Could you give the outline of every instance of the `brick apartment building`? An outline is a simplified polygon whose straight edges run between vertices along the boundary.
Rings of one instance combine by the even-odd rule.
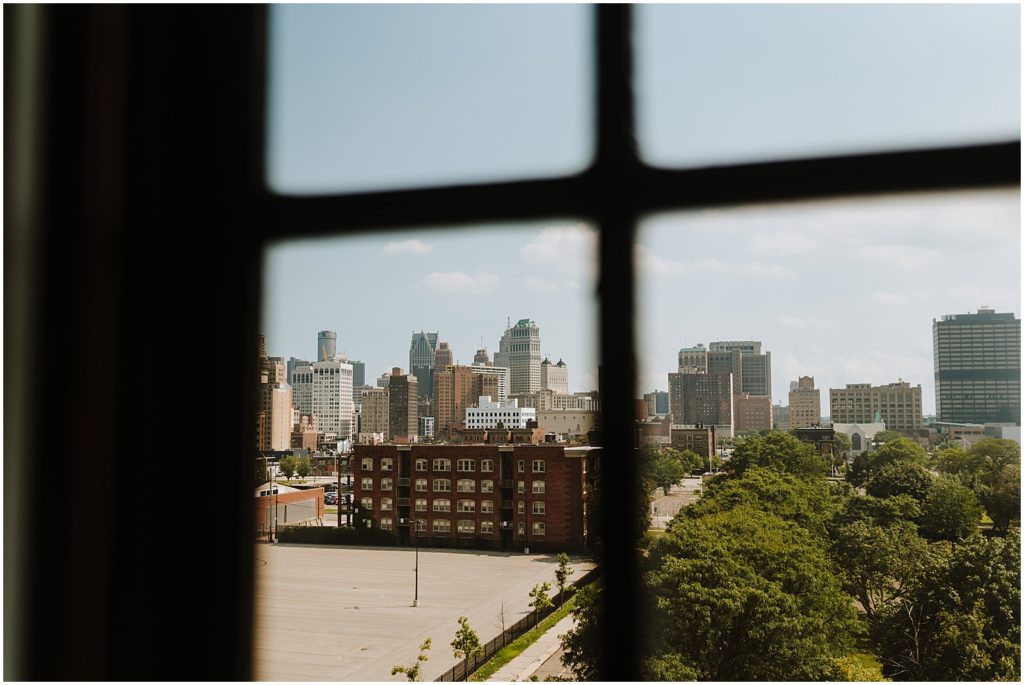
[[[352,458],[354,502],[381,529],[394,531],[397,543],[487,549],[528,550],[532,552],[581,551],[587,546],[585,484],[600,448],[553,445],[355,445]]]

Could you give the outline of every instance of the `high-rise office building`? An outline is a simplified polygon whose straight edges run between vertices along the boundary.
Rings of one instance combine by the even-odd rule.
[[[260,335],[258,343],[259,377],[259,402],[257,420],[256,449],[261,450],[282,450],[290,448],[290,439],[292,413],[291,400],[292,389],[285,381],[285,363],[282,357],[267,357],[264,336]]]
[[[308,366],[312,364],[311,361],[299,359],[291,356],[286,363],[286,374],[285,376],[286,380],[289,384],[293,384],[292,376],[295,369],[301,366]]]
[[[908,382],[900,382],[874,387],[867,383],[859,384],[848,384],[842,389],[830,389],[830,419],[833,424],[867,424],[874,423],[876,418],[880,417],[887,430],[906,431],[920,430],[924,428],[922,409],[922,390],[920,385],[912,387]]]
[[[362,396],[360,433],[378,433],[389,436],[389,397],[388,390],[384,388],[367,388],[363,389]]]
[[[669,408],[674,424],[689,425],[728,426],[728,434],[732,435],[734,423],[733,402],[733,379],[731,374],[707,373],[703,374],[687,373],[669,373]]]
[[[454,358],[452,350],[447,342],[439,342],[438,346],[435,352],[433,367],[435,373],[439,370],[444,370],[445,368],[454,364]]]
[[[418,380],[415,375],[410,374],[406,375],[403,369],[396,367],[392,369],[388,385],[389,404],[388,437],[394,439],[405,442],[415,442],[418,434]]]
[[[805,376],[798,379],[796,388],[791,389],[789,393],[789,429],[816,427],[821,425],[820,390],[814,388],[814,378]]]
[[[473,364],[476,365],[489,366],[492,364],[490,359],[486,348],[476,350],[474,355]]]
[[[680,348],[678,355],[678,373],[708,373],[708,351],[702,343],[695,346],[687,348]]]
[[[317,419],[318,430],[320,434],[335,434],[340,441],[350,439],[355,430],[354,419],[354,409],[352,385],[352,367],[348,363],[338,360],[335,355],[334,359],[319,361],[312,365],[312,413]]]
[[[549,389],[559,393],[568,393],[568,371],[567,366],[561,358],[557,363],[552,363],[549,359],[545,358],[541,365],[541,389]]]
[[[1020,425],[1020,364],[1021,358],[1020,335],[1020,320],[1011,313],[997,313],[994,309],[982,307],[974,314],[947,315],[933,322],[933,341],[936,413],[938,421],[953,423],[1009,423]]]
[[[417,391],[420,397],[431,397],[433,392],[433,376],[435,354],[438,343],[438,332],[428,333],[422,332],[412,334],[409,357],[409,363],[410,373],[417,378]]]
[[[355,360],[347,362],[352,365],[353,371],[353,386],[356,387],[365,385],[365,363],[361,361],[353,361]]]
[[[294,408],[298,409],[301,415],[308,416],[313,414],[313,364],[306,361],[306,363],[296,366],[291,373],[291,385],[293,390],[292,399],[292,404]]]
[[[669,393],[657,390],[650,393],[644,394],[643,399],[647,406],[647,412],[648,416],[664,415],[669,413]]]
[[[737,394],[743,393],[754,396],[771,397],[771,352],[761,352],[762,343],[758,341],[716,341],[709,344],[709,356],[721,352],[740,352],[740,372],[738,378]]]
[[[510,368],[510,394],[531,393],[538,391],[541,387],[540,369],[541,363],[539,328],[534,322],[528,319],[521,319],[515,325],[507,328],[499,343],[499,350],[495,355],[495,365]]]
[[[509,398],[510,376],[510,372],[507,367],[495,366],[489,363],[486,365],[479,365],[475,363],[470,368],[473,373],[482,376],[494,377],[495,381],[495,392],[480,392],[479,395],[489,395],[498,401],[504,402]]]
[[[323,330],[318,332],[317,357],[317,361],[326,361],[333,360],[336,355],[337,334],[335,331]]]

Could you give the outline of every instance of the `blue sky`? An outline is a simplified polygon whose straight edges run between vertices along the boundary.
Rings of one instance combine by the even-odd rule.
[[[822,389],[854,382],[888,383],[900,377],[923,386],[925,413],[933,408],[930,319],[987,305],[1020,314],[1020,232],[1019,195],[993,193],[754,207],[650,218],[639,236],[640,310],[640,391],[664,387],[679,347],[717,339],[761,339],[773,354],[773,390],[779,400],[795,375],[813,375]],[[280,192],[306,194],[568,174],[586,165],[592,152],[591,14],[587,6],[309,6],[291,5],[272,8],[267,182]],[[876,149],[964,143],[1020,137],[1019,7],[1015,6],[802,6],[656,6],[637,12],[638,140],[647,159],[659,165],[687,166]],[[594,382],[593,233],[570,218],[536,224],[403,233],[278,245],[267,253],[263,328],[272,355],[310,357],[319,328],[338,330],[340,349],[367,362],[368,377],[407,363],[411,331],[437,330],[466,364],[481,341],[493,354],[507,319],[533,318],[541,328],[542,350],[569,363],[572,390],[590,389]]]

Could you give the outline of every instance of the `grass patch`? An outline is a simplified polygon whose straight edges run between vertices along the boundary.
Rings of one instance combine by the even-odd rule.
[[[469,681],[480,682],[487,680],[502,667],[520,654],[569,613],[575,605],[575,596],[572,596],[561,606],[532,629],[498,651],[482,666],[468,678]]]

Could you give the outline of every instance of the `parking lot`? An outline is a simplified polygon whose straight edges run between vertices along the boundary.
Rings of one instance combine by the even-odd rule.
[[[419,606],[413,607],[416,562],[414,549],[261,544],[257,546],[254,679],[281,681],[399,681],[404,677],[389,675],[393,665],[413,665],[421,642],[429,636],[434,644],[419,680],[430,681],[457,663],[449,646],[457,628],[457,617],[465,615],[483,643],[499,633],[502,605],[509,626],[528,612],[529,593],[534,584],[548,580],[554,587],[554,556],[471,551],[419,550]],[[573,558],[574,579],[593,567],[588,562]]]

